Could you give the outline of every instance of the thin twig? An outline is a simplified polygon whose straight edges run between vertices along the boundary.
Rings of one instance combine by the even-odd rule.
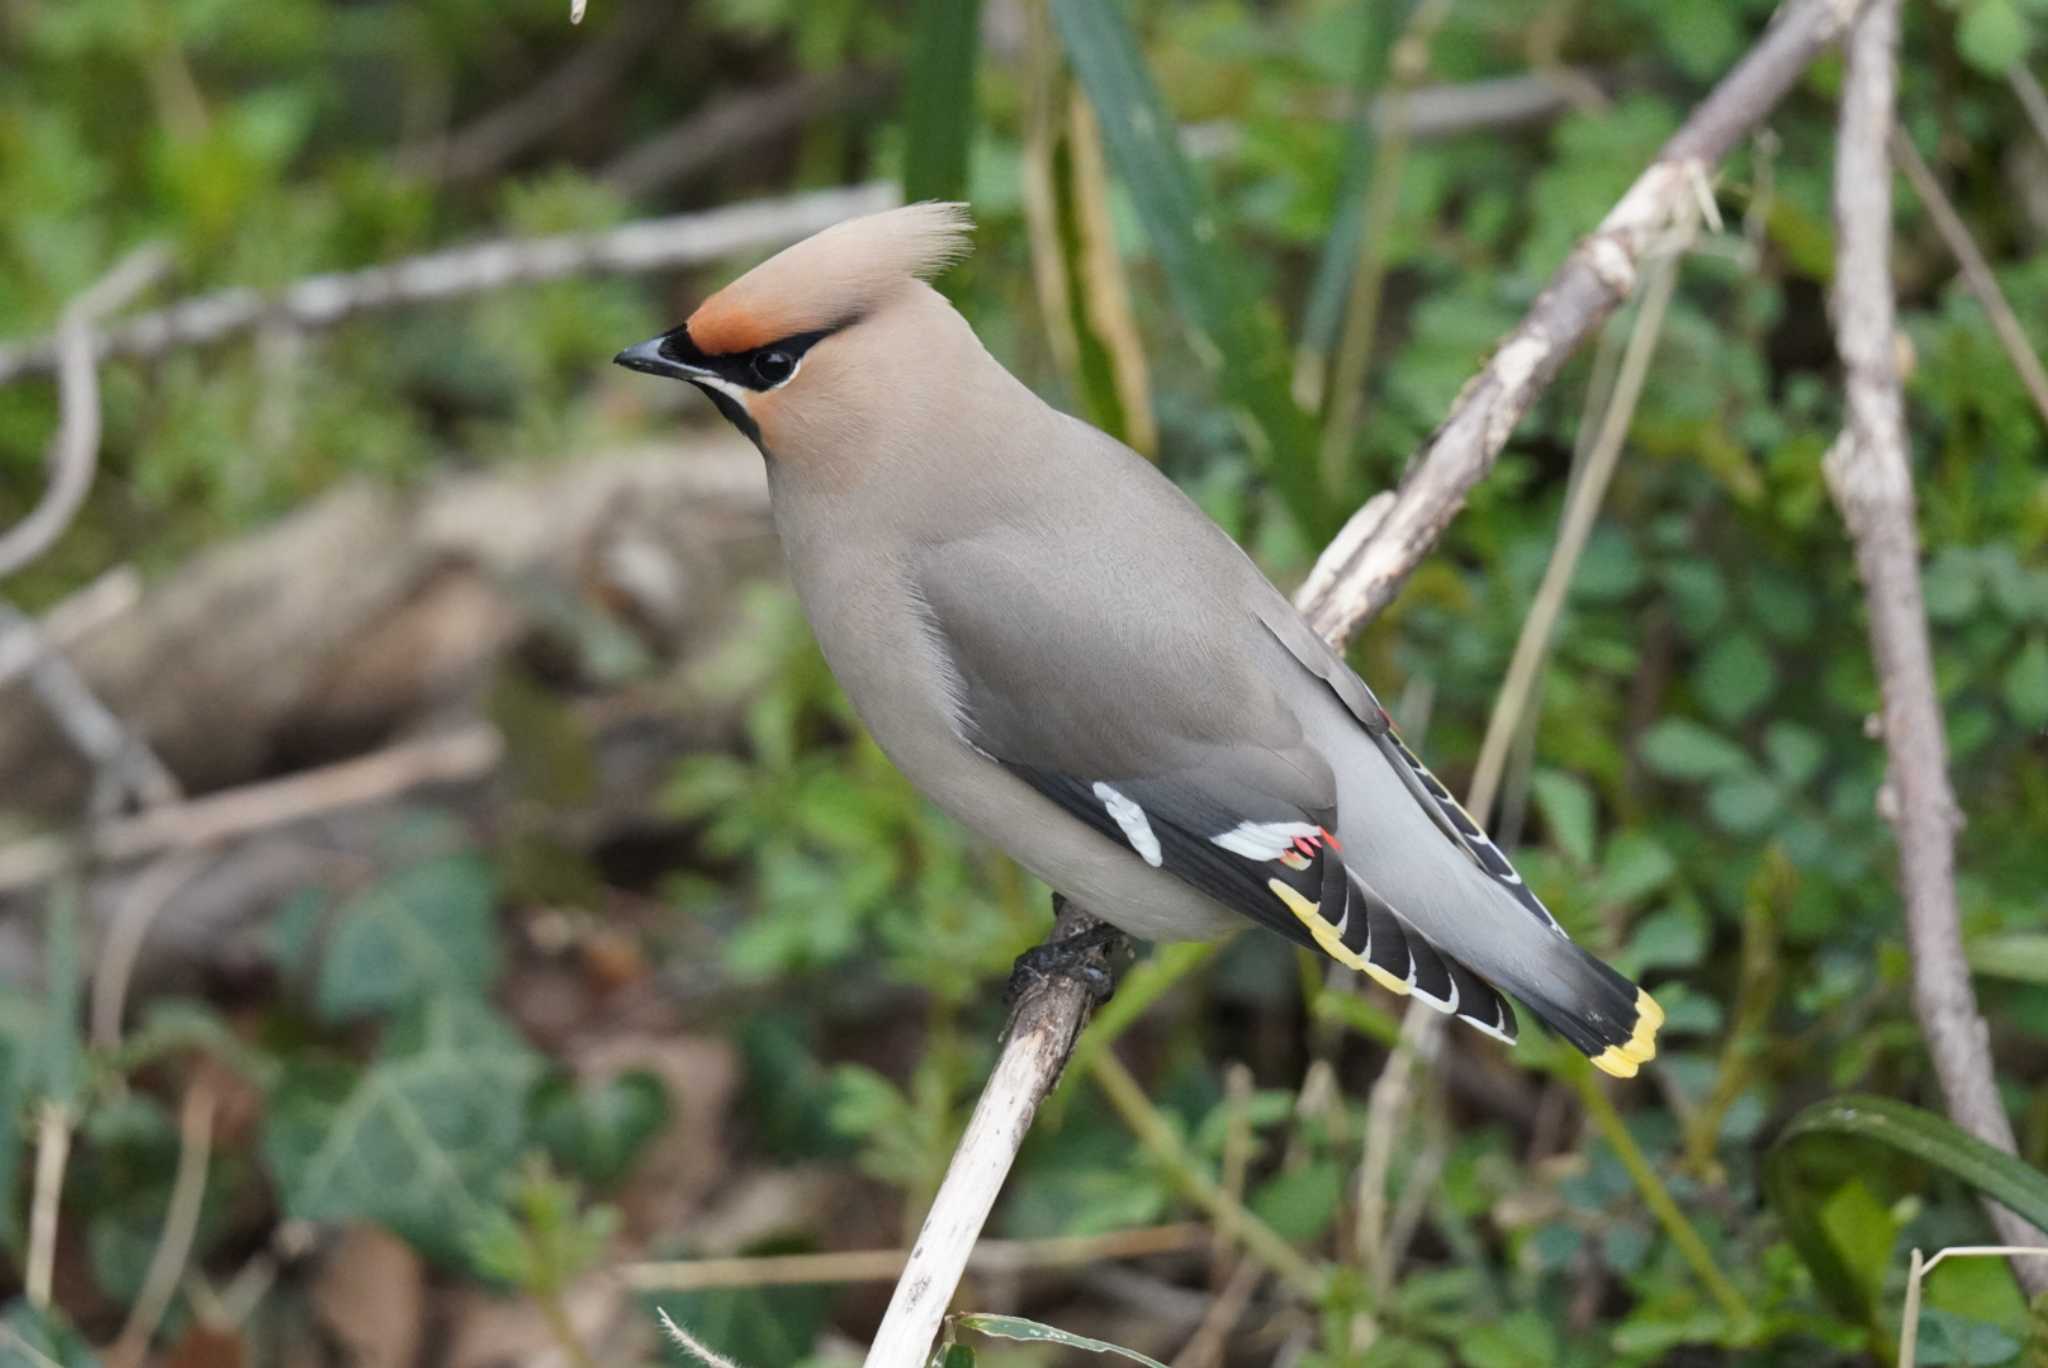
[[[2021,59],[2016,58],[2007,68],[2007,78],[2044,149],[2048,149],[2048,95]]]
[[[1328,394],[1328,408],[1321,436],[1319,466],[1325,487],[1335,494],[1343,489],[1349,456],[1363,411],[1367,368],[1375,335],[1389,242],[1399,205],[1401,181],[1411,137],[1407,98],[1426,73],[1430,42],[1448,14],[1451,0],[1421,0],[1391,51],[1389,92],[1376,102],[1377,141],[1343,329],[1326,384],[1313,387]]]
[[[112,1050],[119,1046],[128,985],[152,924],[179,892],[211,863],[207,855],[199,851],[180,851],[147,868],[125,894],[102,941],[98,963],[92,979],[89,1019],[91,1040],[97,1049]]]
[[[495,770],[505,747],[497,728],[487,723],[473,723],[448,733],[394,744],[383,750],[275,780],[259,782],[105,823],[91,835],[88,854],[95,862],[117,863],[171,850],[197,849],[300,821],[386,800],[421,787],[474,781]],[[72,847],[61,838],[41,836],[0,849],[0,894],[41,883],[65,869]]]
[[[1768,114],[1865,0],[1792,0],[1749,53],[1698,106],[1592,234],[1575,246],[1526,315],[1461,392],[1445,422],[1426,443],[1376,535],[1332,563],[1325,579],[1336,588],[1313,605],[1310,620],[1326,637],[1342,641],[1384,606],[1450,522],[1470,488],[1488,471],[1515,427],[1583,340],[1634,290],[1640,260],[1670,229],[1700,213],[1700,182],[1709,169]]]
[[[658,1316],[665,1332],[676,1346],[700,1360],[708,1368],[740,1368],[734,1361],[711,1349],[698,1340],[670,1317],[666,1310],[658,1310]],[[906,1364],[920,1363],[922,1359],[917,1360],[905,1360]]]
[[[1266,1267],[1257,1261],[1249,1258],[1240,1261],[1223,1287],[1212,1300],[1200,1325],[1173,1360],[1173,1368],[1213,1368],[1222,1363],[1230,1336],[1242,1318],[1258,1288],[1268,1274]]]
[[[644,0],[630,6],[557,68],[525,86],[517,96],[460,128],[423,145],[406,149],[397,159],[398,172],[448,182],[476,181],[495,175],[514,158],[611,90],[639,56],[648,51],[656,31],[674,14],[672,8],[661,0]]]
[[[94,335],[93,358],[152,358],[179,347],[216,345],[273,321],[308,330],[330,327],[358,315],[462,297],[507,286],[535,284],[578,276],[641,274],[706,263],[738,253],[787,244],[844,219],[892,207],[901,195],[892,183],[871,183],[738,204],[701,213],[637,221],[602,231],[533,238],[496,239],[409,258],[365,270],[307,277],[273,294],[245,287],[193,298]],[[0,347],[0,385],[56,369],[57,347],[51,338]]]
[[[113,1365],[139,1364],[177,1289],[191,1251],[202,1208],[211,1149],[215,1102],[212,1090],[201,1081],[187,1087],[181,1111],[179,1155],[163,1226],[140,1289],[121,1334],[105,1355]]]
[[[641,1263],[622,1266],[618,1275],[635,1290],[667,1292],[766,1286],[836,1284],[892,1280],[900,1276],[912,1252],[898,1248]],[[1179,1223],[1086,1235],[1023,1240],[983,1240],[972,1249],[968,1267],[978,1273],[1005,1274],[1184,1251],[1201,1246],[1209,1232],[1199,1223]]]
[[[1755,1329],[1755,1316],[1742,1294],[1721,1270],[1709,1248],[1672,1197],[1669,1190],[1634,1139],[1588,1064],[1574,1056],[1566,1060],[1562,1068],[1578,1091],[1583,1107],[1629,1174],[1644,1201],[1663,1226],[1669,1238],[1723,1312],[1739,1342]]]
[[[1960,267],[1967,287],[1984,309],[2001,344],[2043,420],[2048,425],[2048,375],[1975,239],[1936,177],[1902,128],[1894,126],[1889,139],[1893,155]]]
[[[1901,1337],[1897,1368],[1915,1368],[1923,1281],[1936,1265],[1949,1258],[2003,1257],[2013,1260],[2048,1259],[2048,1248],[1998,1245],[1994,1246],[1952,1246],[1939,1250],[1931,1259],[1925,1258],[1917,1246],[1911,1251],[1907,1289],[1902,1312]]]
[[[37,1152],[32,1203],[29,1245],[25,1263],[24,1292],[30,1304],[40,1310],[49,1307],[51,1292],[61,1196],[75,1116],[69,1103],[46,1099],[37,1110]]]
[[[1248,1256],[1268,1267],[1296,1292],[1314,1301],[1326,1284],[1326,1276],[1262,1220],[1231,1199],[1186,1152],[1182,1142],[1113,1053],[1104,1052],[1091,1059],[1090,1075],[1138,1141],[1165,1164],[1183,1195],[1215,1220],[1230,1219]]]
[[[75,516],[91,486],[98,461],[101,423],[94,330],[100,320],[121,308],[161,276],[171,262],[167,250],[157,243],[137,249],[64,308],[55,337],[47,344],[48,359],[59,380],[59,423],[46,459],[51,474],[40,502],[19,523],[0,536],[0,577],[5,577],[37,558],[57,541]]]
[[[108,571],[46,611],[35,632],[0,631],[0,689],[5,687],[28,671],[50,648],[67,649],[132,609],[141,599],[141,577],[132,565],[120,565]]]
[[[1649,282],[1628,340],[1612,394],[1568,504],[1542,580],[1521,629],[1475,764],[1468,800],[1468,810],[1481,815],[1491,812],[1510,747],[1525,717],[1565,605],[1576,568],[1598,516],[1644,386],[1676,278],[1676,255],[1659,257],[1649,268]]]
[[[814,120],[833,117],[857,106],[877,104],[893,90],[897,80],[891,72],[859,68],[800,72],[765,87],[721,96],[675,125],[631,146],[597,173],[601,183],[621,196],[638,197],[669,189],[703,171],[780,138]]]
[[[0,641],[23,643],[31,688],[73,747],[87,760],[94,770],[92,808],[95,818],[109,818],[131,804],[151,809],[178,801],[182,791],[177,779],[140,734],[128,726],[95,694],[68,659],[49,645],[34,620],[0,599]]]
[[[2015,1151],[2013,1130],[1999,1095],[1962,943],[1954,870],[1954,831],[1961,818],[1949,783],[1944,727],[1936,686],[1918,563],[1918,538],[1901,385],[1896,362],[1894,302],[1890,267],[1892,198],[1886,142],[1894,121],[1898,0],[1872,0],[1848,39],[1834,188],[1837,258],[1832,303],[1846,389],[1847,428],[1823,460],[1823,475],[1848,530],[1865,590],[1872,647],[1882,690],[1883,729],[1889,754],[1886,812],[1896,829],[1915,1010],[1950,1117],[1965,1130],[2008,1154]],[[1988,1213],[2005,1244],[2043,1244],[2043,1236],[2005,1207],[1991,1205]],[[2014,1271],[2031,1295],[2048,1289],[2048,1270],[2021,1263]]]

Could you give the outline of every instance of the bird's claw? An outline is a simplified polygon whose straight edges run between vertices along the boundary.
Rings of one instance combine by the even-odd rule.
[[[1126,945],[1128,939],[1114,927],[1103,925],[1063,939],[1044,943],[1016,957],[1006,993],[1006,1002],[1013,1004],[1031,989],[1052,978],[1067,978],[1086,988],[1096,1007],[1108,1002],[1115,989],[1115,973],[1093,954],[1100,948],[1106,960]]]

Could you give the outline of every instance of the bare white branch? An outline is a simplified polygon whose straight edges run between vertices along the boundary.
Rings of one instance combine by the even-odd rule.
[[[1848,37],[1834,185],[1837,263],[1832,296],[1836,338],[1844,369],[1848,426],[1822,463],[1825,480],[1850,534],[1866,594],[1871,640],[1883,697],[1882,717],[1914,987],[1914,1005],[1949,1115],[1964,1129],[2009,1154],[2015,1137],[1993,1078],[1987,1037],[1964,956],[1954,874],[1954,831],[1961,821],[1947,773],[1946,745],[1920,579],[1918,537],[1895,335],[1895,307],[1891,274],[1892,180],[1887,146],[1894,121],[1899,0],[1871,0]],[[1993,1204],[1988,1211],[2005,1244],[2038,1246],[2045,1238],[2014,1213]],[[2048,1289],[2048,1268],[2017,1262],[2014,1271],[2031,1294]]]

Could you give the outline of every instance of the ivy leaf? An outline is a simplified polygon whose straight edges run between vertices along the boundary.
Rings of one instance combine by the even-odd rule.
[[[563,1165],[593,1185],[607,1188],[625,1174],[646,1142],[668,1121],[669,1102],[660,1078],[647,1070],[634,1070],[592,1085],[560,1075],[542,1084],[534,1097],[535,1131],[538,1138]]]
[[[319,1222],[373,1221],[385,1225],[434,1257],[451,1263],[459,1257],[462,1235],[487,1209],[505,1172],[525,1142],[525,1100],[540,1065],[532,1050],[488,1006],[468,997],[441,997],[415,1009],[396,1023],[376,1061],[356,1078],[347,1069],[302,1066],[287,1078],[273,1109],[262,1147],[291,1218]]]
[[[384,879],[345,904],[321,964],[315,999],[320,1017],[333,1023],[354,1020],[440,995],[478,996],[496,979],[500,957],[494,913],[495,886],[490,867],[475,855],[457,855],[420,864]]]

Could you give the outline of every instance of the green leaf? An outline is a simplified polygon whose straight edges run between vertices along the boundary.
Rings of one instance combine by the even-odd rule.
[[[1709,814],[1724,829],[1735,835],[1753,835],[1763,830],[1779,813],[1783,804],[1783,796],[1775,782],[1755,771],[1729,775],[1718,780],[1709,788],[1706,804]]]
[[[1609,840],[1596,886],[1596,902],[1606,905],[1626,905],[1639,902],[1666,885],[1677,871],[1676,861],[1667,848],[1654,837],[1642,831],[1624,830]]]
[[[1181,153],[1176,127],[1147,71],[1119,0],[1051,0],[1052,15],[1075,75],[1096,110],[1110,158],[1125,183],[1197,353],[1240,418],[1255,463],[1284,499],[1301,531],[1314,537],[1332,533],[1338,512],[1323,496],[1314,466],[1316,439],[1312,424],[1290,395],[1287,352],[1276,321],[1252,291],[1251,278],[1224,240],[1220,210]]]
[[[906,201],[963,199],[967,183],[969,152],[976,123],[975,75],[980,49],[981,0],[918,0],[911,28],[912,48],[907,66],[903,108],[906,136],[903,182]]]
[[[1748,632],[1735,632],[1720,638],[1708,651],[1694,676],[1695,691],[1702,705],[1722,722],[1732,725],[1745,720],[1769,697],[1776,685],[1776,671],[1770,656],[1756,636]]]
[[[1797,788],[1808,782],[1818,771],[1825,758],[1825,743],[1817,733],[1796,723],[1780,720],[1771,723],[1764,736],[1764,750],[1778,776],[1790,787]]]
[[[54,1307],[39,1310],[23,1299],[17,1299],[8,1305],[0,1320],[16,1337],[49,1362],[64,1368],[100,1368],[101,1361],[94,1353],[85,1337],[72,1327],[61,1311]],[[6,1351],[0,1362],[25,1368],[43,1368],[42,1364],[21,1354],[18,1344],[0,1344]]]
[[[500,954],[494,910],[495,886],[490,867],[474,855],[459,855],[431,861],[399,872],[351,899],[338,913],[339,921],[322,961],[316,993],[316,1008],[324,1020],[348,1021],[446,994],[478,996],[497,978]]]
[[[823,1286],[786,1286],[716,1290],[663,1294],[656,1303],[699,1340],[745,1368],[768,1368],[772,1365],[800,1363],[810,1356],[835,1300],[836,1289]],[[664,1346],[665,1363],[702,1368],[701,1362],[670,1343]],[[745,1252],[757,1254],[789,1251],[756,1247]]]
[[[1732,741],[1699,723],[1683,718],[1666,718],[1644,733],[1639,744],[1642,759],[1654,771],[1665,778],[1684,781],[1698,781],[1735,773],[1747,769],[1750,763],[1747,754]]]
[[[1682,904],[1664,908],[1641,921],[1630,940],[1627,952],[1631,970],[1636,973],[1652,968],[1691,968],[1704,958],[1709,939],[1706,918],[1696,905]]]
[[[1304,1243],[1318,1239],[1329,1229],[1342,1202],[1343,1173],[1336,1164],[1324,1160],[1282,1170],[1254,1190],[1248,1203],[1251,1210],[1286,1240]]]
[[[2020,1353],[2021,1341],[2000,1326],[1937,1308],[1926,1308],[1921,1311],[1915,1362],[1918,1368],[1985,1368],[2010,1362]]]
[[[1132,1350],[1019,1317],[982,1313],[970,1313],[952,1317],[952,1324],[958,1328],[971,1329],[987,1336],[1025,1342],[1049,1343],[1093,1353],[1114,1355],[1147,1368],[1166,1368],[1156,1360]]]
[[[2012,0],[1973,0],[1961,17],[1956,30],[1957,48],[1967,60],[1985,74],[2002,75],[2014,62],[2025,60],[2030,40],[2029,24]]]
[[[2023,725],[2034,728],[2048,727],[2048,639],[2036,634],[2030,639],[2004,678],[2004,698],[2014,718]]]
[[[1898,1223],[1888,1206],[1879,1200],[1864,1182],[1853,1177],[1839,1187],[1824,1203],[1819,1214],[1821,1223],[1859,1281],[1866,1297],[1873,1301],[1880,1295],[1898,1233]]]
[[[376,1061],[356,1079],[343,1070],[304,1067],[286,1081],[271,1111],[262,1151],[279,1184],[286,1213],[294,1219],[329,1222],[373,1221],[387,1226],[439,1260],[458,1258],[461,1238],[489,1206],[504,1174],[525,1143],[526,1095],[539,1069],[539,1060],[505,1022],[478,1000],[452,996],[429,1000],[395,1023]]]
[[[930,1362],[929,1368],[975,1368],[976,1358],[971,1347],[963,1344],[956,1343],[943,1346],[935,1352]]]
[[[2048,986],[2048,933],[2014,933],[1971,937],[1966,946],[1969,963],[1976,972],[1989,976],[2010,979]]]
[[[1878,1353],[1888,1358],[1890,1331],[1862,1275],[1837,1241],[1823,1215],[1823,1201],[1801,1168],[1809,1148],[1824,1154],[1844,1140],[1877,1144],[1950,1176],[2039,1226],[2048,1223],[2048,1177],[1925,1110],[1883,1098],[1853,1095],[1814,1104],[1793,1118],[1764,1157],[1765,1189],[1792,1244],[1808,1266],[1821,1293],[1844,1317],[1866,1328]]]
[[[645,1143],[662,1128],[669,1116],[668,1096],[658,1075],[639,1069],[598,1083],[581,1083],[562,1075],[546,1081],[534,1092],[534,1134],[563,1165],[593,1185],[606,1188],[626,1174]]]
[[[1596,837],[1596,801],[1590,786],[1575,776],[1558,770],[1542,769],[1532,779],[1533,796],[1551,835],[1561,849],[1579,866],[1589,866],[1594,862]]]

